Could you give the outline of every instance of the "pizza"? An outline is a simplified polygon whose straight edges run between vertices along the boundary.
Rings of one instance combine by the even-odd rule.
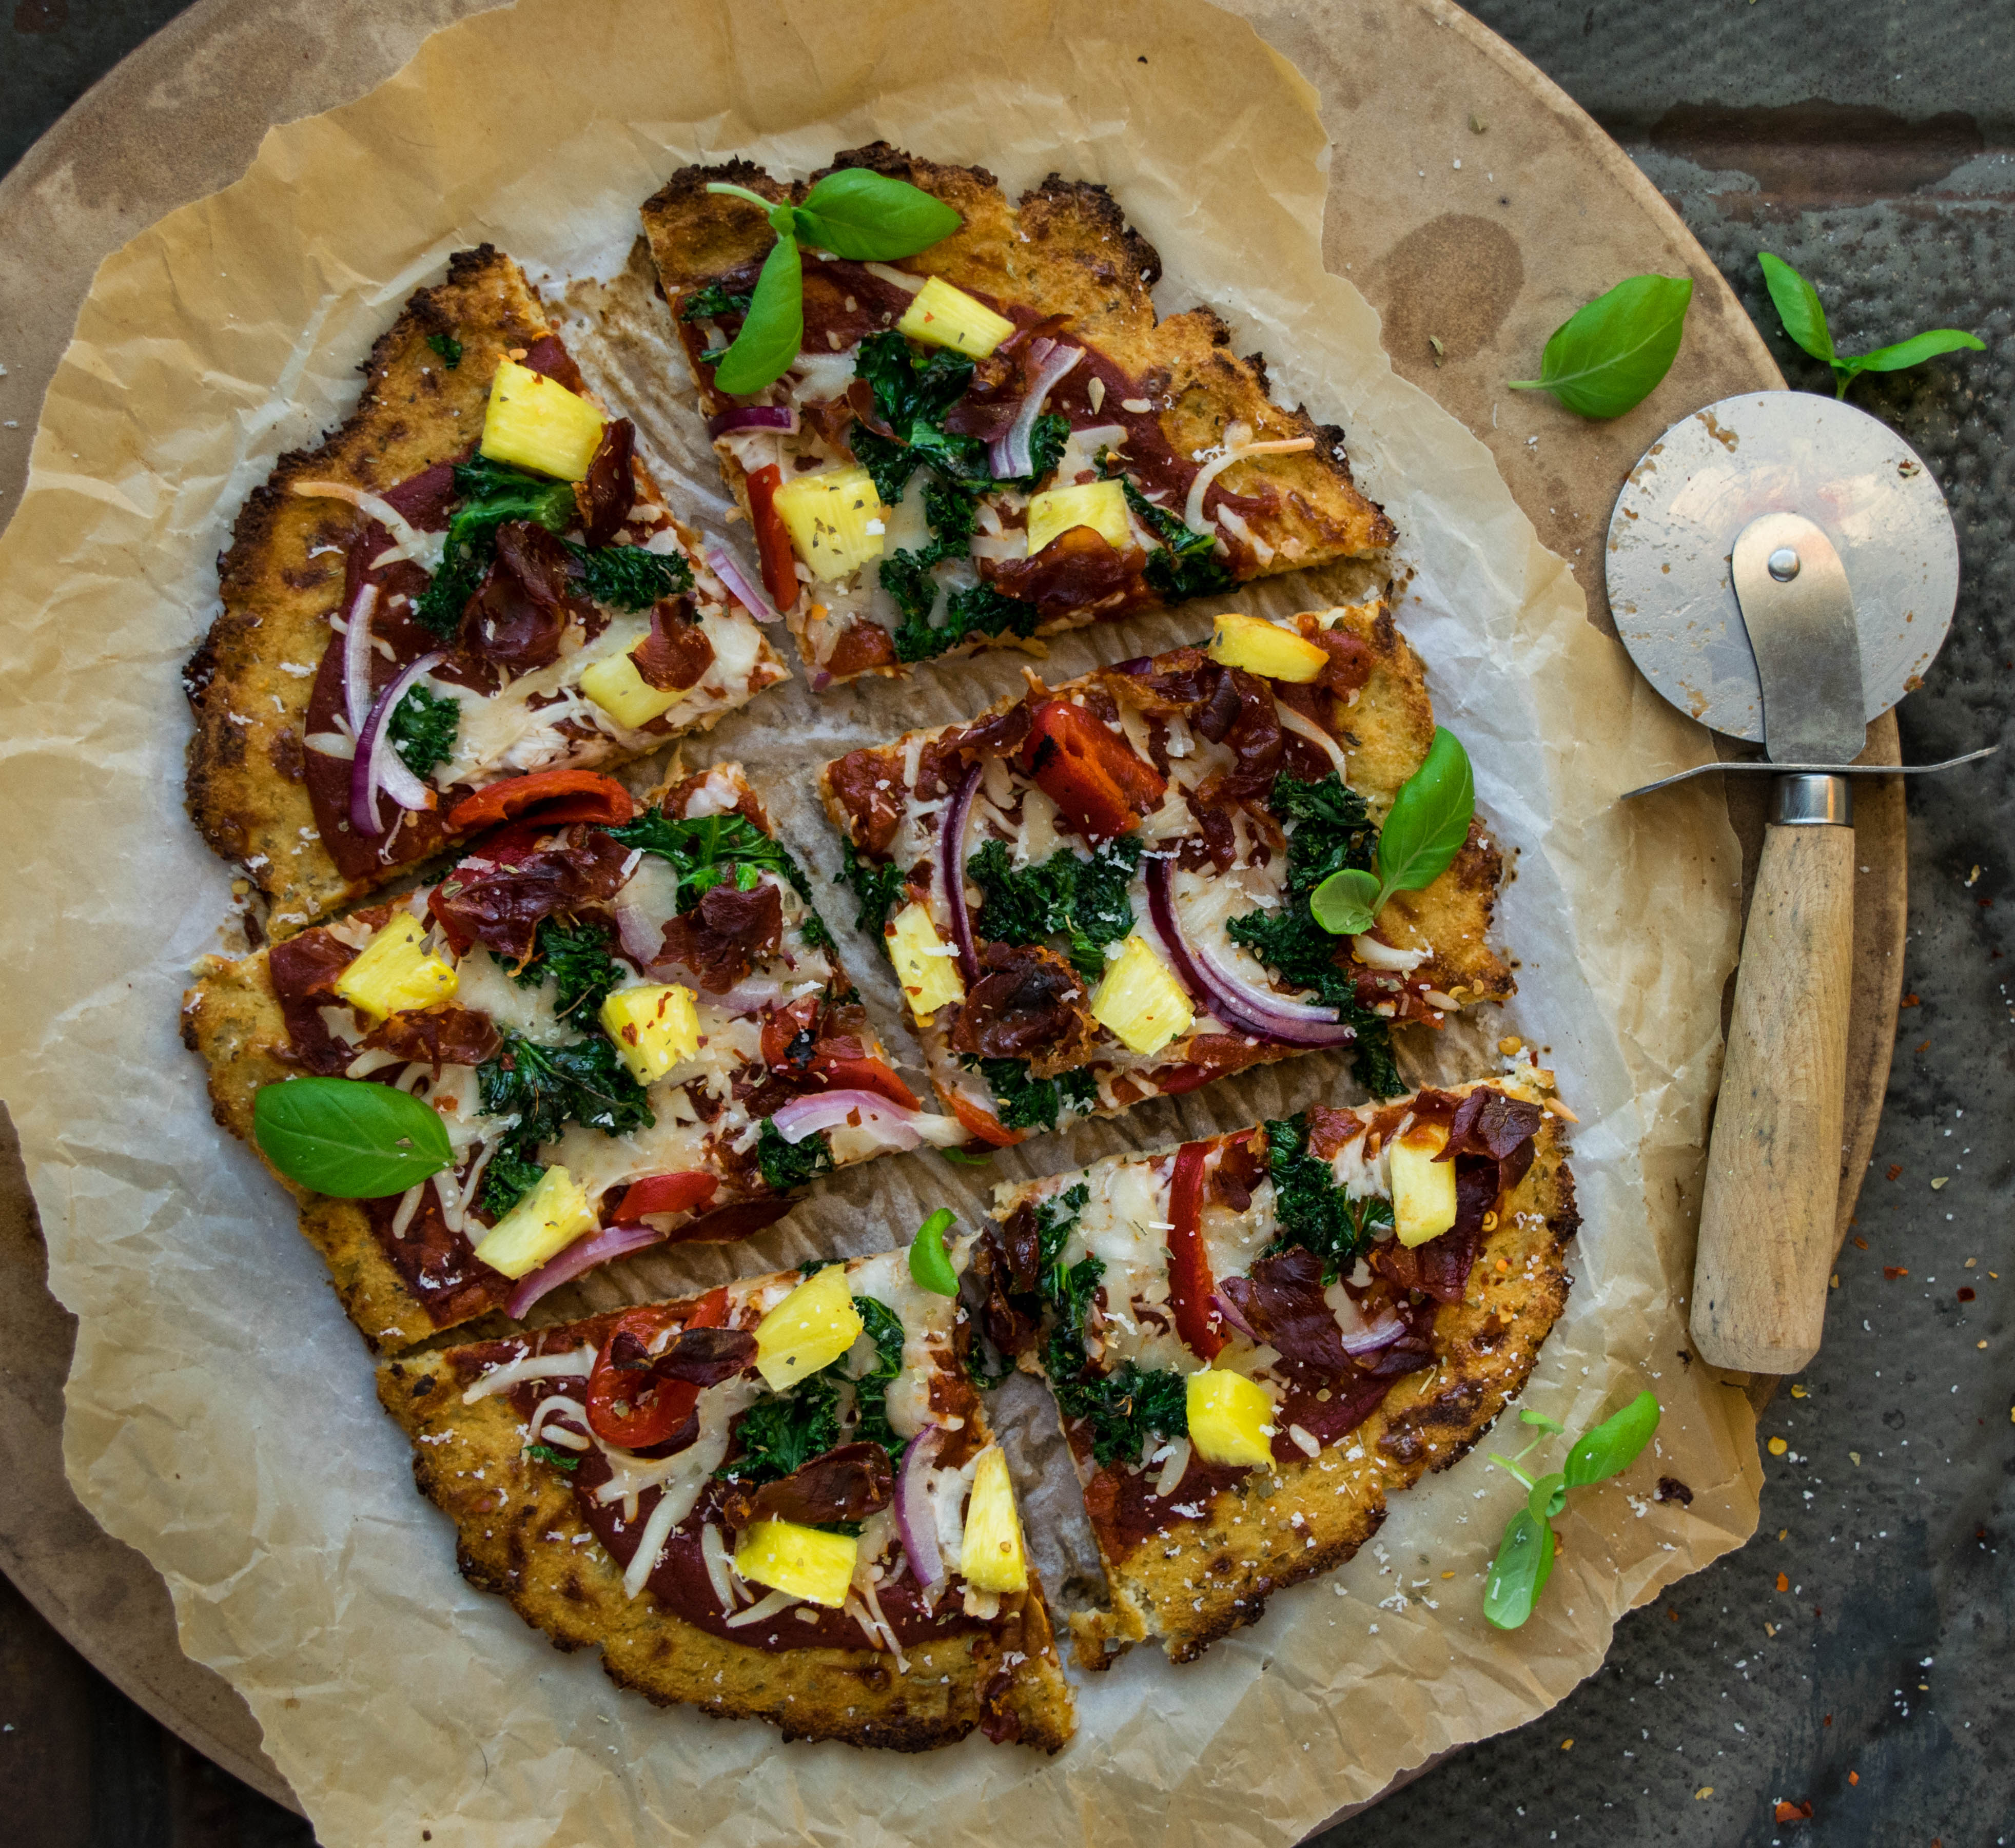
[[[966,1141],[957,1122],[927,1113],[889,1062],[791,855],[773,838],[763,807],[735,764],[681,778],[641,808],[614,780],[600,776],[596,819],[527,817],[491,834],[433,883],[393,902],[365,908],[235,961],[212,958],[184,999],[183,1037],[206,1059],[217,1120],[256,1146],[260,1094],[303,1076],[395,1087],[431,1103],[446,1128],[452,1164],[390,1195],[330,1198],[297,1186],[302,1230],[326,1259],[343,1305],[374,1348],[393,1352],[495,1309],[520,1319],[546,1292],[593,1267],[667,1239],[735,1240],[775,1221],[811,1178],[886,1150]]]
[[[728,484],[752,523],[767,587],[818,687],[1223,591],[1255,577],[1380,553],[1396,536],[1390,521],[1353,484],[1341,431],[1273,401],[1263,358],[1236,357],[1227,325],[1207,307],[1158,318],[1151,297],[1162,262],[1103,187],[1053,176],[1013,205],[984,170],[936,164],[879,143],[838,155],[826,174],[864,169],[907,182],[955,210],[959,228],[915,256],[885,264],[803,252],[803,334],[798,356],[774,385],[735,397],[717,388],[714,368],[740,330],[776,233],[752,200],[708,190],[723,182],[771,200],[804,201],[808,182],[783,182],[746,161],[682,169],[642,208],[645,232]]]
[[[1351,1109],[1326,1107],[1153,1155],[1113,1156],[1081,1170],[997,1189],[995,1217],[974,1260],[988,1288],[983,1325],[990,1342],[1047,1378],[1056,1396],[1107,1577],[1105,1605],[1070,1618],[1079,1660],[1096,1670],[1135,1642],[1155,1641],[1177,1663],[1259,1616],[1272,1593],[1342,1565],[1380,1527],[1391,1495],[1460,1459],[1523,1387],[1566,1299],[1564,1248],[1579,1224],[1558,1102],[1529,1055],[1507,1076]]]
[[[221,565],[221,610],[184,674],[196,723],[188,753],[187,806],[199,829],[270,901],[267,929],[282,938],[508,813],[507,779],[618,764],[714,722],[789,673],[659,495],[627,419],[611,415],[589,390],[515,263],[487,245],[453,257],[444,282],[417,293],[372,351],[359,407],[318,448],[286,455],[240,512]]]
[[[1503,861],[1476,818],[1449,865],[1423,890],[1395,892],[1367,931],[1333,937],[1313,921],[1310,894],[1334,871],[1373,864],[1378,829],[1437,736],[1421,663],[1381,602],[1302,614],[1285,623],[1223,616],[1210,645],[1122,663],[1051,689],[1037,679],[979,718],[847,753],[821,771],[821,792],[871,928],[880,928],[945,1104],[979,1137],[1002,1145],[1083,1113],[1112,1113],[1252,1065],[1321,1047],[1352,1050],[1359,1079],[1377,1095],[1401,1091],[1390,1034],[1513,992],[1511,973],[1487,940]]]
[[[1027,1558],[1011,1477],[961,1358],[955,1299],[920,1287],[900,1250],[799,1273],[738,1281],[695,1300],[648,1306],[518,1336],[383,1363],[380,1399],[412,1438],[418,1485],[456,1524],[462,1571],[478,1587],[498,1593],[562,1648],[598,1646],[611,1678],[659,1702],[777,1724],[788,1737],[921,1751],[972,1732],[1054,1752],[1072,1736],[1074,1701],[1058,1662],[1040,1580]]]

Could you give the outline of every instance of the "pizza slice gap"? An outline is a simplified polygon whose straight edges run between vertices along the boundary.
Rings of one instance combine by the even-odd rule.
[[[487,245],[452,257],[444,282],[416,293],[371,352],[358,408],[316,449],[286,454],[240,512],[220,567],[222,609],[184,674],[196,726],[188,750],[187,807],[210,846],[238,863],[268,902],[268,934],[281,939],[494,822],[573,773],[646,756],[678,735],[706,728],[788,674],[756,623],[703,561],[698,538],[666,505],[636,444],[634,424],[594,397],[515,261]]]
[[[1154,1641],[1179,1663],[1259,1616],[1273,1592],[1339,1567],[1378,1530],[1393,1494],[1460,1459],[1524,1386],[1567,1298],[1564,1248],[1579,1224],[1560,1106],[1549,1074],[1526,1056],[1503,1076],[1353,1109],[1325,1107],[1155,1154],[1112,1156],[1078,1171],[1000,1188],[973,1265],[987,1291],[981,1323],[990,1343],[1049,1382],[1077,1469],[1107,1580],[1104,1604],[1069,1616],[1079,1661],[1097,1670],[1137,1642]]]
[[[968,1132],[924,1109],[890,1064],[792,860],[738,765],[725,764],[678,780],[641,807],[613,779],[595,776],[596,818],[526,818],[486,837],[433,883],[235,960],[209,958],[184,998],[183,1038],[206,1059],[217,1120],[257,1149],[333,1134],[318,1111],[383,1104],[386,1086],[431,1105],[446,1133],[446,1166],[373,1198],[336,1197],[371,1182],[345,1167],[318,1194],[268,1163],[300,1201],[300,1229],[325,1257],[343,1306],[374,1349],[391,1353],[495,1310],[520,1321],[545,1294],[599,1265],[670,1241],[740,1239],[781,1218],[813,1178],[891,1149],[964,1144]],[[300,1092],[265,1093],[303,1078],[320,1081],[327,1097]]]
[[[921,1288],[901,1250],[807,1271],[738,1281],[694,1300],[649,1305],[501,1339],[386,1361],[379,1370],[380,1400],[411,1438],[418,1487],[455,1524],[464,1577],[499,1595],[562,1648],[598,1646],[610,1678],[654,1701],[778,1725],[787,1736],[915,1752],[953,1743],[973,1731],[1054,1753],[1070,1739],[1076,1722],[1039,1577],[1028,1561],[1012,1482],[964,1362],[956,1297]],[[965,1243],[940,1254],[963,1269]]]
[[[821,790],[871,926],[878,924],[944,1104],[977,1136],[1002,1145],[1083,1113],[1108,1114],[1252,1066],[1321,1048],[1352,1052],[1356,1077],[1374,1095],[1400,1092],[1392,1030],[1438,1026],[1459,1009],[1513,993],[1512,973],[1488,941],[1503,860],[1482,818],[1472,815],[1447,866],[1421,890],[1394,891],[1367,932],[1333,937],[1314,920],[1312,893],[1338,868],[1376,865],[1379,831],[1437,736],[1421,663],[1380,602],[1269,621],[1222,616],[1211,644],[1123,663],[1050,689],[1029,672],[1029,690],[977,719],[851,753],[823,768]]]
[[[1013,203],[984,170],[939,164],[878,143],[841,153],[814,182],[783,182],[746,161],[682,169],[641,209],[645,232],[728,485],[752,523],[769,595],[784,613],[816,687],[1053,633],[1283,572],[1377,555],[1396,537],[1390,520],[1354,485],[1341,430],[1273,401],[1263,357],[1237,358],[1227,325],[1207,307],[1158,318],[1151,295],[1162,261],[1103,186],[1052,177]],[[863,169],[909,182],[957,210],[961,228],[918,255],[885,264],[802,250],[803,329],[799,354],[775,384],[736,397],[718,388],[715,369],[744,324],[761,267],[776,241],[766,214],[746,198],[708,190],[716,182],[798,205],[824,174]]]

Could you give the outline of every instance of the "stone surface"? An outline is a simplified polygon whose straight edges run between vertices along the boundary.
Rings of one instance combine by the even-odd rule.
[[[1911,787],[1911,930],[1902,1035],[1881,1131],[1819,1360],[1766,1415],[1768,1485],[1758,1540],[1623,1623],[1607,1666],[1545,1720],[1464,1752],[1323,1840],[1339,1848],[1492,1839],[1507,1843],[1998,1843],[2015,1829],[2015,1765],[1999,1746],[2015,1693],[2006,1664],[2015,1613],[2000,1550],[2015,1519],[2015,1327],[2002,1293],[2015,1287],[2010,1206],[2015,1188],[2015,1012],[2006,950],[2015,894],[2015,750],[1981,768]],[[2007,692],[2015,681],[2014,449],[2015,39],[1999,5],[1806,0],[1482,0],[1475,9],[1607,125],[1679,210],[1742,297],[1795,387],[1830,388],[1777,329],[1754,258],[1769,247],[1812,277],[1848,353],[1941,325],[1973,329],[1991,350],[1855,384],[1853,401],[1892,422],[1931,463],[1953,503],[1966,576],[1952,638],[1927,685],[1899,709],[1905,758],[1917,761],[2010,738]],[[96,1794],[10,1810],[9,1839],[38,1845],[304,1843],[304,1824],[204,1767],[78,1663],[11,1598],[0,1607],[1,1758],[20,1787]],[[0,167],[10,162],[100,71],[178,10],[171,0],[17,0],[0,70]]]

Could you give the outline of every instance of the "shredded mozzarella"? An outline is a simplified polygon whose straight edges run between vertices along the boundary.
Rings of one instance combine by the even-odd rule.
[[[1392,946],[1367,933],[1352,938],[1352,952],[1355,959],[1367,966],[1381,970],[1409,973],[1433,956],[1431,947],[1409,950]]]
[[[1348,782],[1348,767],[1345,753],[1334,739],[1326,731],[1290,706],[1282,703],[1277,706],[1277,712],[1285,729],[1324,750],[1331,759],[1338,776]]]
[[[568,1353],[541,1356],[528,1354],[494,1368],[464,1392],[462,1402],[469,1405],[525,1380],[569,1377],[585,1377],[591,1372],[598,1350],[590,1343]]]
[[[771,1591],[756,1603],[724,1620],[724,1627],[741,1627],[780,1615],[798,1604],[799,1600],[781,1591]]]
[[[1241,459],[1259,455],[1304,451],[1313,449],[1315,440],[1313,437],[1260,441],[1247,440],[1237,433],[1249,427],[1237,422],[1227,427],[1226,447],[1217,455],[1205,462],[1191,483],[1184,506],[1184,523],[1193,531],[1216,537],[1212,528],[1204,520],[1204,505],[1206,491],[1219,474]]]
[[[374,570],[394,561],[411,559],[431,572],[439,568],[447,534],[422,533],[414,527],[388,501],[367,491],[333,480],[293,482],[290,491],[301,498],[329,498],[345,501],[386,527],[395,539],[394,547],[371,561]]]
[[[738,1601],[738,1589],[741,1581],[734,1572],[719,1525],[708,1521],[701,1529],[701,1554],[713,1591],[724,1613],[733,1613]]]
[[[1156,1497],[1165,1497],[1173,1494],[1180,1484],[1188,1468],[1193,1451],[1191,1440],[1186,1436],[1168,1445],[1165,1452],[1166,1459],[1156,1479],[1153,1492]]]

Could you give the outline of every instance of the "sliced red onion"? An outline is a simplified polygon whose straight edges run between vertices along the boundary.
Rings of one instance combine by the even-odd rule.
[[[594,1267],[662,1241],[668,1235],[647,1224],[609,1227],[574,1242],[546,1264],[522,1277],[505,1304],[505,1313],[515,1320],[520,1320],[542,1296]]]
[[[1262,1339],[1230,1299],[1220,1292],[1213,1291],[1210,1300],[1212,1306],[1226,1323],[1257,1345],[1262,1344]]]
[[[703,560],[745,609],[759,622],[771,623],[782,619],[757,582],[745,570],[738,559],[724,547],[717,545],[705,551]]]
[[[718,437],[734,431],[752,430],[770,430],[795,435],[801,427],[799,412],[795,406],[747,406],[731,408],[708,419],[706,426],[710,437]]]
[[[908,1562],[920,1585],[927,1591],[944,1581],[947,1577],[939,1546],[935,1509],[928,1493],[928,1484],[943,1436],[942,1427],[932,1426],[920,1433],[906,1448],[898,1474],[894,1504],[898,1530]]]
[[[1083,358],[1083,350],[1039,340],[1030,346],[1030,357],[1036,361],[1036,369],[1029,382],[1029,389],[1008,430],[990,445],[990,465],[997,477],[1011,479],[1029,476],[1034,472],[1032,445],[1033,431],[1050,392]]]
[[[414,684],[447,656],[436,651],[421,657],[398,674],[380,696],[359,732],[353,762],[350,796],[351,825],[360,834],[375,838],[386,831],[379,818],[378,798],[381,789],[403,809],[420,811],[436,806],[436,794],[415,776],[397,753],[391,739],[390,718]]]
[[[1355,1354],[1375,1351],[1392,1343],[1406,1332],[1406,1323],[1396,1316],[1388,1314],[1385,1320],[1375,1323],[1362,1323],[1356,1331],[1342,1331],[1341,1343],[1346,1352]]]
[[[781,997],[783,983],[778,976],[751,976],[720,995],[707,995],[709,1004],[738,1017],[755,1015],[774,1007]]]
[[[936,1146],[961,1145],[971,1134],[953,1119],[932,1115],[898,1104],[880,1093],[857,1089],[839,1089],[794,1098],[775,1112],[771,1120],[785,1142],[796,1144],[817,1133],[844,1127],[867,1131],[892,1149],[909,1150],[927,1141]]]
[[[970,766],[943,815],[938,845],[939,875],[944,886],[954,939],[963,979],[968,987],[979,980],[979,968],[964,889],[964,844],[972,806],[983,777],[983,765],[976,762]]]
[[[1309,1048],[1336,1046],[1355,1041],[1356,1029],[1337,1022],[1331,1010],[1316,1009],[1316,1019],[1309,1019],[1309,1004],[1293,1001],[1240,980],[1199,955],[1183,931],[1173,897],[1173,857],[1151,859],[1145,875],[1151,919],[1178,975],[1191,994],[1234,1030],[1280,1044]]]
[[[377,586],[367,583],[361,586],[347,613],[343,664],[346,707],[354,739],[361,735],[372,709],[372,624],[378,598]]]
[[[660,856],[645,852],[615,897],[612,908],[623,950],[641,968],[649,969],[663,954],[665,925],[676,915],[680,879],[677,870]]]

